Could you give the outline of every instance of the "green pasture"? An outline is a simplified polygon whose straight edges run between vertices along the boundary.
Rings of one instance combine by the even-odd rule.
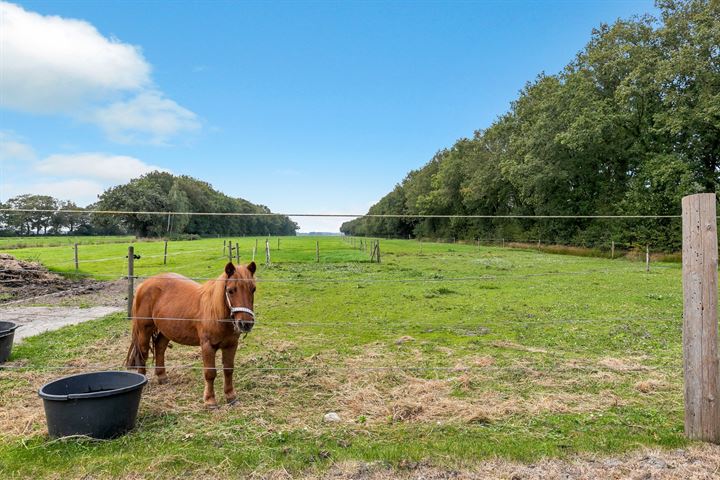
[[[25,248],[32,247],[64,247],[62,246],[72,247],[76,242],[80,245],[88,245],[112,243],[125,243],[133,240],[134,236],[31,236],[29,237],[0,237],[0,250]]]
[[[55,366],[120,367],[129,341],[129,325],[122,313],[35,337],[14,349],[10,366],[24,367],[0,372],[0,473],[5,477],[235,476],[271,472],[318,473],[341,461],[381,461],[396,469],[418,461],[458,469],[491,456],[530,461],[546,456],[559,457],[585,453],[613,454],[645,446],[676,447],[684,444],[681,358],[682,290],[679,263],[654,263],[649,274],[640,262],[547,254],[532,250],[382,239],[380,264],[369,262],[369,251],[360,251],[350,240],[337,237],[283,237],[270,239],[271,265],[265,266],[265,238],[258,238],[257,325],[237,353],[235,377],[241,403],[210,412],[202,406],[202,371],[189,369],[169,370],[170,384],[157,385],[152,376],[144,395],[136,431],[116,440],[100,442],[74,439],[59,441],[48,440],[36,390],[43,382],[68,372]],[[163,242],[135,242],[135,273],[141,277],[168,270],[203,279],[219,276],[227,259],[221,238],[169,243],[168,265],[163,265]],[[127,243],[80,246],[80,274],[105,280],[124,276],[127,271]],[[12,250],[18,258],[39,261],[55,271],[74,271],[73,250],[66,245]],[[200,365],[197,348],[177,345],[167,353],[168,365]],[[250,260],[256,238],[239,238],[241,263]],[[323,422],[326,412],[338,412],[340,423]],[[316,241],[320,247],[320,261],[316,262]],[[215,385],[222,402],[221,382]]]

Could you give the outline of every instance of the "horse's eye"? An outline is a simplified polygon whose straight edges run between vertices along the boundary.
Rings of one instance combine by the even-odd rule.
[[[228,292],[229,294],[233,294],[235,293],[235,289],[229,289]]]

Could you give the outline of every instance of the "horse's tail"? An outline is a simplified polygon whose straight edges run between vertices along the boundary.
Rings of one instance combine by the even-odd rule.
[[[139,347],[138,338],[139,330],[138,325],[136,320],[133,320],[132,332],[131,336],[131,340],[127,355],[125,361],[125,366],[128,368],[138,368],[142,363],[142,355],[141,351]]]
[[[140,330],[139,320],[137,313],[139,301],[140,291],[138,288],[138,291],[134,298],[131,313],[132,328],[131,341],[125,361],[126,368],[139,368],[146,360],[142,353],[139,342]]]

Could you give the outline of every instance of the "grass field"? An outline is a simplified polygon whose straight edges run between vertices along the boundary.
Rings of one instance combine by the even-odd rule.
[[[125,243],[130,241],[135,237],[129,236],[32,236],[30,237],[0,237],[0,250],[34,247],[40,247],[63,246],[71,247],[76,243],[83,245],[87,245],[111,243]]]
[[[410,461],[455,468],[493,457],[530,461],[543,457],[563,457],[583,452],[616,453],[644,446],[674,447],[684,445],[681,354],[682,295],[679,263],[655,264],[648,274],[643,263],[540,253],[536,251],[396,240],[381,242],[382,264],[369,263],[368,256],[341,238],[294,238],[271,239],[272,266],[260,262],[256,309],[260,321],[238,352],[235,375],[240,404],[208,412],[202,405],[202,371],[191,369],[170,369],[170,383],[160,386],[152,378],[143,396],[137,430],[115,441],[49,441],[37,388],[53,377],[98,367],[120,367],[129,341],[129,323],[121,314],[31,338],[14,350],[11,364],[28,368],[0,371],[0,471],[3,476],[96,477],[206,475],[229,477],[252,472],[317,472],[342,461],[381,461],[400,469]],[[215,277],[223,270],[222,239],[170,243],[168,265],[163,266],[162,243],[137,243],[135,271],[140,276],[171,270],[193,277]],[[126,244],[85,245],[80,249],[81,273],[108,280],[126,274]],[[72,250],[64,246],[12,250],[18,258],[36,260],[57,271],[73,270]],[[198,348],[175,345],[167,354],[168,365],[201,365]],[[239,239],[243,263],[249,260],[256,239]],[[340,423],[323,423],[324,413],[338,412]],[[321,262],[315,263],[315,240],[320,242]]]

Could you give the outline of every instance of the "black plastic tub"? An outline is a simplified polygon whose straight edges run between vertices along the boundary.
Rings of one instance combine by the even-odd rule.
[[[134,428],[143,387],[147,382],[147,377],[138,373],[123,371],[104,371],[68,376],[46,384],[38,392],[43,401],[50,437],[63,437],[75,435],[83,435],[100,439],[115,438]]]
[[[12,322],[0,321],[0,363],[6,362],[10,356],[14,339],[14,335],[15,331],[18,327],[18,325]]]

